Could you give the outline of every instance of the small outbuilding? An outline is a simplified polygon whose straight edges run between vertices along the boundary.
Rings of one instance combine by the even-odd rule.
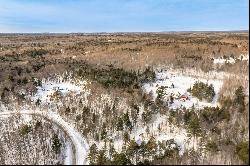
[[[180,100],[185,101],[189,99],[187,95],[181,95],[180,98]]]

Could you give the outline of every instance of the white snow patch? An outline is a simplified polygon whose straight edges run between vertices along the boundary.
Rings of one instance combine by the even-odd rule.
[[[240,60],[245,61],[249,61],[249,54],[242,54],[237,58]]]
[[[233,64],[235,63],[237,59],[241,61],[247,61],[248,63],[249,59],[249,55],[247,54],[239,54],[241,55],[237,58],[227,57],[226,58],[222,57],[217,58],[213,58],[213,63],[216,64],[223,64],[228,63]]]
[[[23,114],[22,117],[27,124],[29,122],[32,121],[33,117],[32,119],[32,115]]]
[[[216,64],[222,64],[227,63],[234,64],[235,63],[235,59],[234,59],[231,57],[230,57],[226,59],[225,59],[221,57],[219,58],[214,58],[214,59],[213,63]]]

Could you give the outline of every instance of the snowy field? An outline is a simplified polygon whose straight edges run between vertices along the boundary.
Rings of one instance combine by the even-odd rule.
[[[42,86],[39,86],[38,85],[36,94],[34,94],[31,98],[32,101],[37,101],[35,100],[40,99],[42,103],[50,103],[53,96],[55,96],[55,94],[58,96],[63,96],[69,93],[80,94],[80,92],[84,91],[85,89],[85,85],[88,83],[84,81],[80,81],[76,82],[72,81],[50,80],[43,80],[42,82]]]
[[[165,91],[166,95],[164,97],[165,101],[169,100],[170,95],[174,96],[174,101],[169,107],[173,109],[182,108],[182,107],[189,108],[193,106],[193,105],[197,108],[202,108],[206,106],[218,106],[218,102],[217,102],[220,89],[222,87],[223,83],[221,80],[211,79],[195,78],[190,76],[186,76],[177,72],[176,73],[172,72],[162,71],[164,72],[160,72],[156,73],[156,81],[151,83],[147,83],[143,85],[143,89],[147,94],[151,94],[154,100],[156,99],[157,95],[157,89],[162,86],[166,86]],[[215,96],[212,102],[210,103],[206,101],[200,101],[195,97],[194,97],[188,92],[187,91],[188,88],[192,88],[192,87],[196,81],[204,82],[205,83],[212,84],[214,88],[215,92]],[[182,99],[179,97],[183,95],[187,97],[187,99]]]

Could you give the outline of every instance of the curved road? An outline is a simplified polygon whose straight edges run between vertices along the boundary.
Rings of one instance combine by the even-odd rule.
[[[9,111],[1,112],[0,111],[0,116],[17,114],[36,115],[41,116],[51,121],[57,125],[64,130],[71,140],[71,142],[74,146],[73,151],[74,155],[72,156],[73,158],[71,163],[74,165],[84,165],[88,164],[86,160],[87,154],[89,148],[87,143],[85,139],[83,138],[82,138],[81,134],[77,132],[77,131],[61,118],[61,116],[53,112],[37,111],[24,110],[20,111],[13,111],[7,112]]]

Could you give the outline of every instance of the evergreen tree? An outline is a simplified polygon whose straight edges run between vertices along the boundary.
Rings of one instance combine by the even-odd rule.
[[[150,165],[150,161],[147,159],[145,159],[142,163],[141,161],[136,165]]]
[[[127,129],[128,128],[130,130],[132,130],[132,124],[129,118],[128,112],[126,112],[123,117],[123,121]]]
[[[206,83],[196,81],[191,90],[188,89],[188,91],[191,91],[191,94],[195,97],[196,97],[200,100],[204,99],[208,101],[208,102],[212,102],[213,98],[214,98],[215,94],[214,88],[212,84],[208,85],[207,83],[205,84]]]
[[[157,150],[157,146],[155,138],[151,136],[149,140],[146,145],[147,152],[150,153],[147,155],[154,156],[155,155]]]
[[[244,163],[244,164],[249,165],[249,143],[247,142],[243,142],[239,143],[236,147],[236,152],[239,157]]]
[[[124,153],[119,153],[121,154],[116,153],[114,156],[114,157],[111,163],[113,165],[131,165],[131,162]]]
[[[105,150],[100,150],[98,154],[97,159],[96,165],[106,165],[110,164],[110,160],[106,157]]]
[[[116,127],[117,131],[122,131],[123,129],[123,122],[122,118],[119,117],[118,119],[117,126]]]
[[[35,106],[39,106],[41,102],[41,100],[39,98],[37,99],[35,104],[37,105]]]
[[[88,158],[90,163],[90,165],[95,165],[97,158],[98,150],[96,144],[94,144],[96,143],[92,144],[89,150]]]
[[[114,149],[114,144],[112,139],[110,139],[109,148],[109,153],[112,159],[113,157],[113,155],[116,154],[115,147]]]
[[[54,153],[59,154],[60,150],[62,145],[59,139],[57,134],[54,134],[52,138],[52,149],[56,152]]]
[[[130,138],[128,132],[125,132],[123,135],[123,140],[125,143],[125,144],[130,141]]]
[[[101,133],[101,140],[104,140],[106,138],[107,134],[106,128],[104,127],[103,126]]]
[[[191,119],[188,125],[188,132],[195,137],[200,135],[202,131],[201,132],[200,122],[198,116],[195,114],[194,114]]]
[[[243,89],[243,88],[241,85],[240,87],[236,89],[235,94],[234,101],[234,105],[238,107],[239,111],[242,112],[245,110],[245,95]]]
[[[166,90],[166,86],[161,86],[156,90],[157,96],[157,98],[162,99],[164,99],[162,98],[166,95],[165,88]]]
[[[133,158],[135,155],[136,160],[137,159],[137,155],[139,150],[139,145],[134,141],[136,140],[131,140],[126,151],[126,153],[129,157]]]
[[[146,144],[145,141],[142,141],[139,149],[139,153],[143,158],[144,160],[145,155],[147,152]]]
[[[174,99],[171,93],[170,98],[170,104],[173,104],[174,103]]]

